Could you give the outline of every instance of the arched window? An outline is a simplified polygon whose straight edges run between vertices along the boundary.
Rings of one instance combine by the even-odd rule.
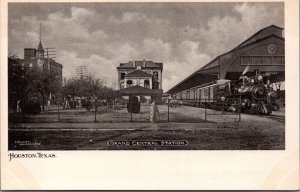
[[[127,82],[127,87],[131,87],[132,85],[132,80],[127,80],[126,84]]]

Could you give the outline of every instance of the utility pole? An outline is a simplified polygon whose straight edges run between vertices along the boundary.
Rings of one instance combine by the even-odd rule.
[[[45,48],[46,50],[46,55],[48,60],[51,59],[55,59],[56,57],[56,52],[55,48]]]
[[[86,74],[88,71],[86,66],[79,66],[77,67],[76,68],[76,74],[82,78],[85,74],[86,76]]]

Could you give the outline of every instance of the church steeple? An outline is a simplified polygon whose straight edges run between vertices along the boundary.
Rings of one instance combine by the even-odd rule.
[[[40,40],[36,53],[37,54],[37,58],[44,58],[44,51],[41,41],[41,23],[40,26]]]

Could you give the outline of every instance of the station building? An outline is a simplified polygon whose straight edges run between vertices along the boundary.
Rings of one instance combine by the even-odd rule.
[[[273,88],[284,93],[285,69],[285,40],[283,34],[283,28],[273,25],[272,25],[262,29],[231,50],[217,57],[189,76],[166,92],[174,98],[181,98],[181,94],[196,94],[196,88],[193,92],[193,87],[199,86],[213,81],[222,79],[237,80],[243,73],[250,76],[254,74],[254,71],[258,71],[263,77],[270,81]]]
[[[141,96],[145,97],[149,102],[151,98],[160,98],[163,92],[162,89],[162,79],[163,63],[159,63],[151,61],[141,60],[143,61],[130,61],[126,63],[120,63],[119,67],[117,67],[118,75],[118,87],[121,93],[126,96],[136,96],[140,97]]]

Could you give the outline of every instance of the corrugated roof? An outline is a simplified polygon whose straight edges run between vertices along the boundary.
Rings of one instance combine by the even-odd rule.
[[[152,77],[152,75],[141,70],[136,70],[134,71],[129,73],[124,76],[128,77]]]

